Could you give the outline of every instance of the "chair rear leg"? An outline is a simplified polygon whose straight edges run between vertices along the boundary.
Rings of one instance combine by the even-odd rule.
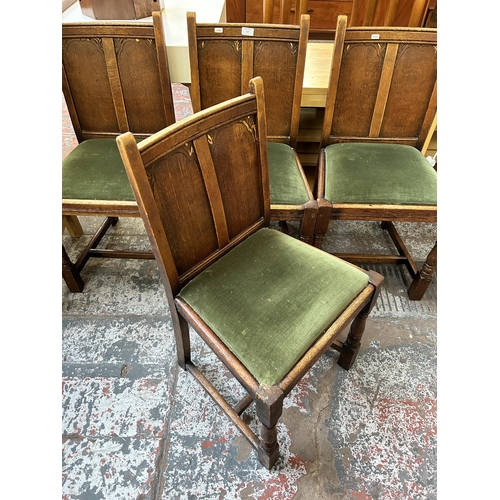
[[[314,237],[316,220],[318,211],[318,206],[316,201],[312,200],[304,204],[304,209],[301,221],[300,222],[299,235],[299,239],[304,242],[311,244],[314,242]]]
[[[191,362],[190,347],[189,325],[186,320],[181,315],[176,312],[172,316],[176,346],[177,357],[179,366],[186,371],[186,364]],[[175,307],[171,307],[170,311],[176,311]]]
[[[315,225],[314,232],[313,245],[321,250],[323,241],[328,231],[331,216],[332,208],[332,204],[323,200],[318,200],[318,208]]]
[[[285,234],[290,235],[288,226],[287,221],[281,220],[283,221],[279,221],[279,226],[282,232]]]
[[[424,264],[413,280],[408,290],[408,295],[411,300],[421,300],[430,283],[437,264],[437,242],[430,251]]]

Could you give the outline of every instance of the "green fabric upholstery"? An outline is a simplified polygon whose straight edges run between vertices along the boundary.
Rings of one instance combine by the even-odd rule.
[[[307,203],[309,199],[307,188],[301,175],[295,159],[294,150],[286,144],[281,143],[267,142],[270,185],[270,196],[271,204],[280,204],[301,205]]]
[[[203,319],[261,384],[274,385],[284,377],[315,341],[363,289],[368,283],[367,275],[338,258],[280,232],[268,228],[259,230],[188,283],[179,294]]]
[[[325,174],[325,198],[333,203],[364,203],[404,205],[437,205],[437,174],[430,164],[418,150],[410,146],[393,144],[349,143],[339,143],[325,147],[326,170]]]
[[[115,138],[89,139],[81,143],[62,161],[62,199],[101,200],[136,201],[129,181],[117,145]]]

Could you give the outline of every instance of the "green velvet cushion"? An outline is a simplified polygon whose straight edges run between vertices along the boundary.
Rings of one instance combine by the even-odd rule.
[[[308,202],[309,198],[307,189],[296,162],[293,149],[286,144],[267,142],[270,185],[270,196],[271,204],[280,204],[301,205]]]
[[[62,163],[62,199],[100,200],[136,201],[129,181],[117,145],[115,138],[87,139],[69,153]]]
[[[200,274],[185,286],[179,295],[197,312],[261,384],[274,385],[284,377],[320,335],[343,311],[368,283],[367,275],[338,258],[275,230],[265,228],[258,231]]]
[[[418,205],[437,205],[437,174],[430,164],[418,150],[410,146],[393,144],[347,143],[341,143],[325,147],[326,168],[325,183],[325,198],[334,203],[360,203]]]

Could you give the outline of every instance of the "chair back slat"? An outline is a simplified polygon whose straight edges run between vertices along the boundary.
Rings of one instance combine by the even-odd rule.
[[[149,222],[146,226],[157,260],[163,267],[162,276],[167,279],[174,294],[188,281],[254,231],[269,224],[270,207],[263,92],[261,82],[254,94],[247,94],[205,110],[163,130],[137,145],[129,133],[119,137],[118,143],[141,213],[146,213]],[[138,151],[141,157],[133,155],[134,149]]]
[[[300,26],[286,25],[240,24],[233,23],[221,24],[197,24],[195,13],[188,13],[187,17],[191,72],[191,89],[193,109],[196,112],[245,93],[250,78],[261,76],[264,82],[266,101],[266,109],[268,140],[286,143],[293,147],[296,145],[300,115],[300,105],[309,27],[309,16],[302,17]]]
[[[62,31],[63,91],[78,141],[100,137],[113,137],[130,130],[138,139],[144,138],[175,122],[175,117],[163,28],[160,12],[153,12],[153,23],[63,23]]]
[[[335,44],[321,142],[321,147],[338,142],[360,141],[367,142],[385,142],[407,144],[421,149],[429,133],[437,108],[436,90],[437,80],[437,30],[428,28],[392,28],[374,27],[348,28],[344,15],[339,17],[337,28],[337,40]]]

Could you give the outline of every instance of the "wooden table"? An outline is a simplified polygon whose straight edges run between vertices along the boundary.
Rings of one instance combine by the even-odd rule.
[[[318,42],[310,41],[307,47],[301,107],[325,107],[330,69],[333,52],[333,42]]]
[[[226,22],[226,0],[160,0],[160,4],[164,25],[171,82],[189,84],[191,80],[190,75],[188,42],[187,31],[186,12],[196,12],[197,22],[204,23],[213,23]],[[62,22],[100,22],[83,14],[78,1],[62,12]],[[152,22],[152,16],[143,19],[133,20],[127,20],[127,22]]]

